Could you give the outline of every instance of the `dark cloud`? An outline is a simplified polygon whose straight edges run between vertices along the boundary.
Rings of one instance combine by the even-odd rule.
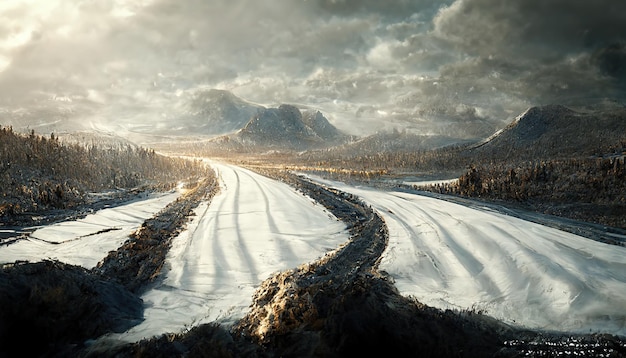
[[[626,80],[626,42],[620,42],[618,43],[614,43],[606,47],[596,50],[593,54],[591,58],[592,63],[600,69],[603,73],[616,79],[622,81]]]
[[[208,88],[227,89],[249,100],[264,104],[295,103],[319,108],[332,120],[349,130],[360,133],[390,125],[404,125],[436,131],[458,122],[460,127],[478,123],[474,135],[503,125],[530,105],[558,102],[564,104],[611,97],[624,101],[626,89],[626,2],[606,0],[590,1],[567,0],[539,1],[459,0],[455,1],[293,0],[258,1],[246,0],[119,0],[113,1],[49,0],[36,7],[23,4],[0,9],[0,101],[17,106],[20,99],[32,103],[33,99],[59,96],[107,107],[106,116],[148,122],[174,118],[182,100]]]
[[[460,0],[439,14],[434,20],[437,34],[447,39],[469,54],[482,55],[528,55],[543,59],[557,59],[564,55],[577,53],[586,49],[605,45],[624,38],[626,31],[626,3],[612,0],[587,1],[565,0],[543,1],[539,0],[517,1],[481,0]]]
[[[422,0],[418,1],[404,0],[389,0],[385,1],[371,0],[314,0],[309,2],[314,4],[322,10],[330,14],[344,16],[361,16],[364,14],[374,14],[386,18],[404,19],[416,15],[416,14],[423,18],[430,19],[434,13],[438,11],[441,6],[451,3],[451,0],[444,1],[438,0]]]
[[[448,42],[471,59],[448,64],[442,69],[442,76],[458,82],[477,81],[481,78],[489,78],[494,87],[512,96],[534,103],[567,102],[572,103],[583,100],[613,96],[624,97],[623,89],[615,82],[608,81],[606,76],[622,76],[623,48],[621,44],[626,38],[626,3],[611,0],[595,1],[537,1],[460,0],[440,12],[434,20],[434,35]],[[502,82],[498,78],[507,80]]]
[[[393,68],[400,73],[435,73],[446,64],[454,62],[460,59],[459,55],[454,51],[452,51],[450,45],[438,38],[431,36],[427,33],[416,32],[395,42],[387,42],[390,57],[393,62]]]

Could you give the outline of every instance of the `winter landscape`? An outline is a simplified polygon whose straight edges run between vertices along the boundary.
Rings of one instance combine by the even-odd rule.
[[[610,0],[595,2],[499,2],[487,0],[403,1],[248,1],[152,0],[115,2],[7,0],[0,9],[0,169],[0,357],[330,357],[382,355],[440,357],[626,357],[626,5]]]

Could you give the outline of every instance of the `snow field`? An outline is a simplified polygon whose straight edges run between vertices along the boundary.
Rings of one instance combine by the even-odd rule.
[[[584,333],[599,332],[626,335],[626,248],[605,244],[527,221],[488,211],[483,211],[424,196],[400,192],[387,192],[350,186],[340,183],[313,178],[318,181],[358,196],[377,210],[383,217],[389,227],[390,241],[379,268],[388,272],[403,295],[410,295],[428,305],[444,309],[475,309],[508,323],[533,328]]]
[[[533,328],[584,333],[599,332],[626,335],[626,248],[606,244],[494,212],[480,210],[420,195],[355,187],[311,177],[319,182],[359,196],[381,214],[389,228],[390,241],[382,259],[380,269],[389,273],[402,294],[411,296],[428,305],[445,309],[475,309],[508,323]],[[255,288],[273,273],[296,267],[315,260],[349,240],[345,225],[318,204],[284,184],[234,166],[212,163],[220,177],[222,190],[210,203],[200,204],[187,228],[174,241],[167,258],[163,282],[142,296],[146,306],[145,321],[127,332],[106,337],[113,340],[134,341],[168,332],[179,332],[199,324],[214,321],[229,324],[247,313]],[[52,225],[35,230],[30,239],[0,248],[0,263],[50,258],[90,268],[125,241],[129,234],[180,194],[171,193],[118,207],[102,210],[79,220]],[[102,230],[116,229],[97,234]]]
[[[128,204],[100,210],[81,219],[68,221],[42,227],[36,230],[27,238],[6,246],[0,247],[0,264],[24,260],[35,262],[45,259],[55,259],[65,263],[82,266],[86,268],[92,268],[107,255],[109,251],[115,250],[125,242],[133,231],[140,227],[143,222],[153,216],[179,196],[180,192],[177,191],[165,194],[153,194],[144,199],[134,201]],[[99,231],[111,230],[100,233]]]

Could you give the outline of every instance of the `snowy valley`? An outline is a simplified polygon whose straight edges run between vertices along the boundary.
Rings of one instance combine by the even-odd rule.
[[[14,338],[16,322],[50,334],[40,347],[24,350],[19,344],[6,346],[3,355],[23,351],[34,355],[121,356],[163,354],[194,355],[210,341],[221,355],[344,355],[348,352],[366,352],[377,344],[393,344],[390,353],[437,352],[446,355],[522,356],[541,347],[547,352],[564,352],[574,343],[578,353],[621,355],[626,349],[626,254],[624,226],[600,226],[604,219],[619,223],[622,204],[614,193],[624,193],[619,180],[623,175],[623,146],[618,133],[611,148],[599,146],[593,159],[579,156],[592,148],[574,134],[580,127],[562,125],[578,118],[589,129],[597,116],[607,121],[588,135],[612,138],[602,125],[622,125],[622,109],[605,114],[584,114],[556,106],[528,110],[509,126],[483,142],[455,142],[455,138],[429,138],[397,130],[360,139],[343,135],[320,113],[285,105],[268,109],[258,107],[241,130],[206,141],[189,136],[154,144],[158,152],[127,144],[112,145],[109,136],[100,148],[97,133],[84,141],[64,142],[56,136],[21,135],[6,127],[1,134],[25,155],[15,156],[10,148],[3,150],[6,187],[0,257],[5,326],[0,331],[3,340]],[[546,205],[575,205],[586,200],[565,170],[593,168],[575,176],[580,184],[595,179],[596,203],[586,203],[588,211],[605,204],[614,212],[582,223],[533,211],[520,198],[540,197],[536,190],[552,185],[554,190]],[[93,172],[103,173],[97,183],[69,165],[52,167],[43,154],[80,161]],[[230,107],[245,105],[222,92],[212,92]],[[569,220],[565,232],[556,225],[541,225],[550,221]],[[554,136],[571,138],[556,146],[547,146]],[[508,169],[504,180],[496,176],[501,165]],[[568,153],[569,159],[552,160],[558,153]],[[503,193],[513,193],[516,199],[507,201]],[[526,146],[539,143],[539,153]],[[525,173],[528,158],[536,158]],[[92,305],[108,308],[94,311]]]

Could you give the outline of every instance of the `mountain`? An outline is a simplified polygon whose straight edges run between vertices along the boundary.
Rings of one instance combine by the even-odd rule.
[[[295,106],[284,104],[276,108],[267,108],[259,110],[240,130],[232,134],[220,136],[210,141],[209,146],[219,150],[234,151],[267,150],[295,150],[300,151],[327,147],[340,144],[350,138],[328,122],[320,111],[308,111],[302,112]]]
[[[469,142],[467,140],[440,135],[423,135],[409,132],[405,130],[401,131],[395,129],[391,131],[380,131],[365,137],[357,139],[331,149],[333,155],[345,156],[350,157],[357,155],[382,153],[403,152],[414,152],[434,149],[456,144],[457,145]]]
[[[548,105],[541,107],[532,107],[521,114],[509,125],[472,149],[476,153],[497,157],[510,156],[526,160],[595,155],[621,149],[626,145],[626,108],[621,106],[592,110],[576,110],[560,105]]]
[[[254,116],[265,107],[247,102],[228,91],[222,90],[212,89],[207,91],[203,91],[195,93],[183,104],[182,109],[183,114],[175,121],[175,131],[180,134],[205,135],[219,135],[233,132],[240,129]]]
[[[302,120],[306,126],[308,126],[313,132],[322,139],[328,141],[341,140],[345,138],[345,134],[332,125],[320,111],[314,110],[309,110],[302,112]]]
[[[36,133],[49,135],[51,133],[67,132],[77,130],[89,130],[91,127],[84,117],[90,117],[97,110],[97,106],[86,102],[77,100],[70,102],[55,100],[34,100],[22,106],[18,107],[7,106],[5,107],[0,104],[0,125],[12,127],[14,131],[22,133],[29,133],[34,129]]]

